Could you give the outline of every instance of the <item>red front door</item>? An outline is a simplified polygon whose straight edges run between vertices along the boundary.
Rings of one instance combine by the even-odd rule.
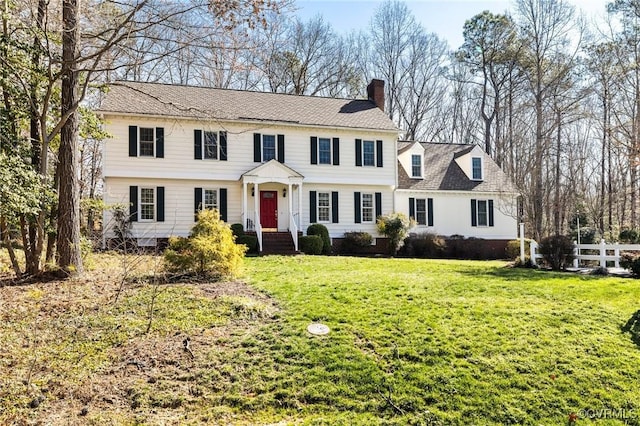
[[[277,191],[260,191],[260,220],[262,228],[277,228]]]

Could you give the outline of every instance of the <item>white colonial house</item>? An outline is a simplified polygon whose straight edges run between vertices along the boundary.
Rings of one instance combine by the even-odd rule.
[[[480,238],[490,240],[510,240],[516,237],[517,228],[518,192],[506,175],[490,157],[477,145],[470,145],[412,142],[398,142],[398,180],[395,192],[395,209],[414,218],[417,226],[411,232],[418,233],[431,233],[444,236],[458,235],[464,237]]]
[[[196,211],[203,208],[217,208],[227,223],[242,223],[247,231],[255,231],[263,248],[263,237],[268,233],[287,232],[297,250],[298,231],[304,232],[310,223],[321,223],[327,227],[332,238],[339,238],[349,231],[366,231],[378,238],[375,223],[377,215],[393,212],[397,166],[396,153],[398,130],[382,110],[384,103],[384,82],[374,79],[368,88],[369,99],[353,100],[146,83],[123,82],[111,84],[99,111],[112,138],[106,141],[103,156],[104,200],[107,205],[121,204],[130,206],[131,236],[141,245],[153,246],[173,235],[186,236],[194,224]],[[112,211],[106,210],[103,223],[107,240],[114,236]]]
[[[197,210],[216,207],[227,224],[241,223],[247,231],[256,232],[261,250],[269,251],[270,238],[286,236],[292,249],[298,249],[298,236],[312,223],[325,224],[333,240],[343,238],[345,232],[358,231],[371,233],[380,250],[386,243],[374,226],[377,216],[399,210],[415,218],[418,224],[414,232],[427,231],[444,235],[457,234],[488,239],[513,239],[516,234],[515,212],[516,194],[505,175],[481,149],[475,146],[398,142],[398,130],[384,112],[384,81],[374,79],[367,89],[369,99],[353,100],[146,83],[120,82],[111,84],[99,111],[111,138],[106,141],[103,156],[104,200],[107,205],[128,206],[131,225],[130,235],[140,246],[153,246],[164,243],[170,235],[186,236],[195,222]],[[115,236],[112,210],[106,210],[103,220],[106,242]]]

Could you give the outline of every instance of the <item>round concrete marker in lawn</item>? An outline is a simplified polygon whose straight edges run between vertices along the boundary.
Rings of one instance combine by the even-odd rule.
[[[329,327],[323,324],[319,323],[312,323],[307,327],[307,331],[311,334],[316,335],[327,335],[330,331]]]

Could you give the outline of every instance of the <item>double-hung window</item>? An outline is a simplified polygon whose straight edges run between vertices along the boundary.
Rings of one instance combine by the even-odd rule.
[[[366,141],[366,140],[362,142],[363,154],[363,166],[375,166],[375,146],[374,141]]]
[[[422,177],[422,156],[418,155],[412,155],[411,157],[412,177],[417,178]]]
[[[218,191],[214,189],[203,189],[203,200],[202,209],[218,209]]]
[[[415,202],[415,219],[418,224],[422,225],[426,225],[427,223],[427,213],[426,200],[424,199],[416,199]]]
[[[433,198],[415,198],[411,197],[409,200],[409,216],[415,220],[417,225],[434,226]]]
[[[482,159],[479,157],[473,157],[472,160],[472,179],[475,180],[481,180],[483,179],[482,172]]]
[[[485,227],[494,227],[494,204],[493,200],[481,200],[471,199],[472,226]]]
[[[204,159],[218,159],[218,132],[206,131],[205,130],[204,135],[203,147],[204,149],[203,155]]]
[[[331,222],[331,210],[330,193],[326,192],[318,192],[317,195],[318,199],[317,200],[317,216],[318,222]]]
[[[139,127],[139,155],[142,156],[155,157],[155,128],[147,128]]]
[[[370,223],[374,221],[374,199],[372,193],[362,193],[362,222]]]
[[[276,139],[274,135],[262,135],[262,162],[266,162],[276,158]]]
[[[155,192],[154,188],[140,188],[140,220],[154,221],[155,217]]]
[[[331,164],[332,162],[331,147],[331,143],[330,139],[326,138],[318,138],[318,154],[319,164]]]

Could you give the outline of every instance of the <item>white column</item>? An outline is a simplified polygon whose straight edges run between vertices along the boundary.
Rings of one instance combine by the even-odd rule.
[[[300,182],[298,186],[298,227],[301,231],[305,232],[302,228],[303,219],[302,214],[302,182]]]
[[[247,184],[244,180],[243,183],[243,191],[242,208],[242,212],[243,228],[246,229],[248,224],[247,203]]]
[[[525,260],[525,244],[524,227],[524,223],[520,223],[520,256],[521,262],[524,266]]]
[[[254,183],[254,216],[255,220],[259,220],[259,199],[260,195],[259,191],[259,187],[258,183]],[[255,223],[253,226],[257,228],[258,223]]]
[[[288,210],[289,216],[287,219],[287,223],[289,219],[291,217],[293,217],[293,212],[292,208],[293,204],[292,199],[293,195],[292,190],[292,184],[290,183],[289,182],[287,191],[288,195],[288,202],[287,200],[288,206]]]

